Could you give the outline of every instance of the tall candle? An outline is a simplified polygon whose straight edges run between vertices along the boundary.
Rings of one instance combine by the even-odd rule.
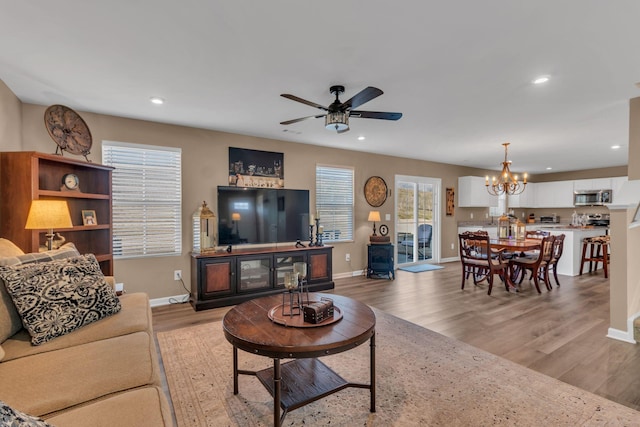
[[[314,225],[314,215],[311,214],[310,217],[309,225],[310,223],[310,225]]]

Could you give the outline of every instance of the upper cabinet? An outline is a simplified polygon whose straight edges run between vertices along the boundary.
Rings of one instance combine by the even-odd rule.
[[[458,177],[458,207],[498,207],[498,197],[488,193],[485,183],[485,178],[472,176]]]
[[[574,206],[573,196],[574,186],[574,181],[556,181],[550,182],[536,183],[535,192],[535,207],[542,208],[570,208]]]
[[[528,208],[535,207],[535,201],[536,183],[527,183],[527,185],[522,193],[515,195],[508,195],[508,208]]]
[[[573,187],[574,191],[596,190],[607,189],[612,189],[612,180],[618,178],[599,178],[595,179],[591,179],[573,180]]]

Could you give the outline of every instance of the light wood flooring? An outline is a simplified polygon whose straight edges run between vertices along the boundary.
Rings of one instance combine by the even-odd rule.
[[[520,293],[507,293],[496,277],[492,294],[488,297],[486,281],[475,288],[472,280],[468,280],[464,290],[460,290],[461,268],[458,262],[444,264],[443,270],[415,273],[397,271],[395,281],[360,277],[335,280],[336,287],[333,292],[353,298],[391,314],[474,346],[565,382],[640,411],[640,346],[606,338],[609,322],[609,281],[603,277],[602,270],[576,277],[560,276],[561,287],[538,294],[532,284],[525,280]],[[153,308],[154,330],[159,332],[222,319],[229,307],[196,312],[187,304]]]

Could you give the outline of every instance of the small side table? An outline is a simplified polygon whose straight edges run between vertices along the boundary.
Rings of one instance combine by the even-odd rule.
[[[367,278],[387,278],[392,280],[395,279],[394,260],[394,244],[368,244],[368,255]]]

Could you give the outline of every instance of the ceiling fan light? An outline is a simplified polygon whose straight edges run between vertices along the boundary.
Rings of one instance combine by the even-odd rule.
[[[347,113],[338,111],[339,112],[330,112],[326,115],[325,120],[325,125],[326,129],[339,132],[345,130],[349,128],[349,118]]]

